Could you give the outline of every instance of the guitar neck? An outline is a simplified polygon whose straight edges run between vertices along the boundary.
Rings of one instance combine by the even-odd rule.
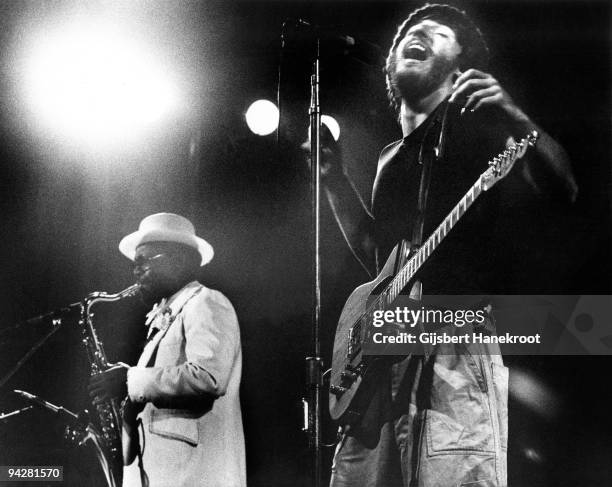
[[[483,192],[482,179],[478,179],[425,242],[396,275],[388,286],[385,300],[388,304],[395,300],[400,293],[430,256],[441,242],[448,234],[481,194]]]

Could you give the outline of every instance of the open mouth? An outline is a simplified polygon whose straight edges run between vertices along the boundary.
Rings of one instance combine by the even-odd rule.
[[[428,57],[428,52],[426,48],[420,44],[414,43],[405,47],[402,53],[405,60],[406,59],[410,59],[420,61],[425,61]]]

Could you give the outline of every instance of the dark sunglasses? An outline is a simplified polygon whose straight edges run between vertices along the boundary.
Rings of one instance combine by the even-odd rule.
[[[168,255],[164,253],[160,253],[150,257],[139,256],[134,259],[134,267],[139,269],[148,268],[152,265],[152,263],[163,257]]]

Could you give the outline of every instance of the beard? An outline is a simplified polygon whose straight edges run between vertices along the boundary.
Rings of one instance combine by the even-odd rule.
[[[429,95],[438,89],[457,69],[457,60],[441,56],[432,56],[426,62],[430,64],[424,69],[420,66],[397,68],[397,63],[391,81],[392,85],[402,98],[409,101],[414,100],[419,100]]]

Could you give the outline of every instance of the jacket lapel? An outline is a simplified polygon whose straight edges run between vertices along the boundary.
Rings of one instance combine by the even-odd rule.
[[[164,337],[171,325],[164,329],[159,331],[154,335],[152,339],[147,342],[139,359],[137,365],[139,367],[145,367],[150,366],[149,362],[162,339]]]
[[[142,367],[153,366],[149,363],[154,356],[155,352],[161,341],[172,325],[175,319],[189,299],[200,291],[203,287],[196,281],[192,281],[171,297],[168,302],[168,305],[172,311],[169,325],[164,328],[159,330],[145,346],[136,366]]]

